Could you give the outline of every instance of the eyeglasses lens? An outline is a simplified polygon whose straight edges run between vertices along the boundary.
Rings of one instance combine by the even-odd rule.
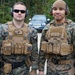
[[[26,10],[12,10],[16,13],[20,13],[18,12],[25,13],[26,13]]]

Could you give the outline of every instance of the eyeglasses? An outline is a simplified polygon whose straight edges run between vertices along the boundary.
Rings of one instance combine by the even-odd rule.
[[[16,9],[12,11],[16,12],[14,13],[18,13],[21,12],[22,14],[26,13],[26,10],[20,10]]]

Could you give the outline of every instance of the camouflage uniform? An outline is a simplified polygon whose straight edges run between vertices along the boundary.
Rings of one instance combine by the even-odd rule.
[[[4,65],[2,61],[1,54],[0,55],[0,75],[2,73],[1,69],[3,66]],[[1,31],[2,29],[0,24],[0,46],[1,48],[1,43],[2,39],[1,35]]]
[[[21,55],[17,54],[5,55],[1,54],[2,59],[5,65],[5,63],[10,63],[12,65],[12,69],[10,73],[6,74],[9,75],[28,75],[30,68],[30,65],[28,68],[29,63],[28,65],[28,62],[25,61],[29,59],[31,61],[32,65],[31,66],[32,66],[32,70],[37,70],[37,66],[38,60],[37,62],[38,58],[38,54],[37,41],[37,31],[32,28],[28,27],[29,32],[28,33],[28,39],[29,41],[32,45],[32,50],[31,54],[27,55],[28,54],[19,54]],[[0,29],[1,27],[0,33],[2,34],[0,35],[2,38],[1,42],[2,40],[6,40],[8,37],[8,32],[9,28],[8,27],[8,23],[1,25]],[[4,72],[0,75],[5,75]],[[3,72],[3,67],[2,70]]]
[[[39,71],[44,71],[44,66],[46,58],[47,60],[47,74],[45,75],[74,75],[74,56],[75,48],[74,49],[75,43],[75,23],[71,21],[70,23],[67,22],[67,20],[62,24],[61,25],[61,26],[65,23],[69,24],[65,27],[67,28],[66,29],[68,36],[67,34],[68,38],[67,39],[68,43],[73,45],[73,49],[74,51],[72,53],[65,55],[60,55],[53,53],[47,53],[45,52],[41,49],[40,48],[39,59],[40,57],[39,62]],[[48,42],[48,40],[46,36],[46,34],[49,29],[50,25],[57,26],[59,26],[55,24],[54,20],[49,23],[51,24],[46,25],[42,32],[41,43],[41,45],[43,40],[44,41]],[[70,60],[70,63],[67,63],[67,62],[64,64],[59,63],[60,61],[63,62],[64,60],[64,62],[68,60]],[[42,49],[42,45],[41,46]]]

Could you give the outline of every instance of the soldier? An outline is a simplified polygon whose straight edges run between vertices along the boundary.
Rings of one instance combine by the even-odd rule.
[[[2,67],[1,71],[2,71],[1,75],[36,75],[36,71],[38,67],[37,65],[38,61],[37,62],[38,58],[38,54],[37,43],[37,31],[34,29],[28,26],[29,25],[24,22],[24,21],[27,16],[28,12],[27,13],[27,9],[24,3],[22,2],[18,2],[14,4],[12,10],[11,9],[11,14],[13,18],[14,19],[10,22],[5,23],[7,24],[2,24],[1,27],[2,30],[0,30],[1,35],[0,35],[2,38],[2,43],[0,48],[2,49],[0,51],[2,60],[4,63],[4,65]],[[30,73],[29,69],[30,71],[30,66],[32,66],[32,69]]]
[[[56,0],[53,4],[50,11],[51,15],[53,15],[54,19],[55,20],[51,21],[48,25],[46,25],[42,32],[41,43],[40,51],[39,56],[39,75],[44,75],[44,67],[45,61],[47,58],[47,74],[45,75],[74,75],[74,60],[75,42],[74,44],[75,40],[75,24],[72,20],[68,19],[67,18],[66,16],[70,13],[69,9],[66,3],[62,0]]]

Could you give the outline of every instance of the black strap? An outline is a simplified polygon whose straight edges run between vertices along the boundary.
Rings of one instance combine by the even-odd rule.
[[[25,61],[21,61],[23,62],[14,62],[10,63],[12,64],[12,69],[13,69],[23,66],[25,63]]]
[[[5,60],[6,63],[10,63],[12,65],[12,69],[14,69],[22,66],[26,63],[25,62],[24,60],[20,62],[12,62]]]

